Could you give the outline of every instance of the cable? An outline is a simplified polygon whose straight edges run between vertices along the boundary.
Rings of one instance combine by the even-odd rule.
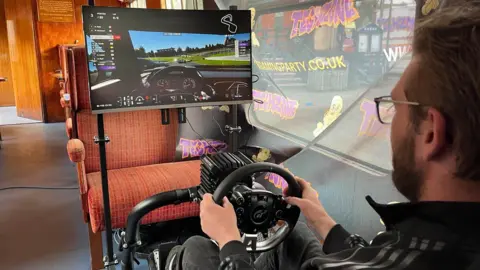
[[[247,138],[244,145],[245,146],[244,150],[244,154],[247,154],[247,147],[250,139],[254,130],[254,126],[251,124],[250,115],[251,110],[252,106],[252,103],[250,103],[246,114],[247,121],[250,125],[252,129]]]
[[[251,82],[254,83],[255,83],[259,81],[260,79],[259,75],[253,74],[252,77],[256,77],[258,79],[254,81]]]
[[[77,187],[50,187],[32,186],[14,186],[12,187],[0,188],[0,191],[8,190],[13,189],[25,189],[42,190],[73,190],[80,189]]]
[[[218,153],[219,151],[209,143],[207,139],[198,133],[193,127],[188,118],[189,117],[185,117],[185,118],[187,122],[191,128],[193,132],[206,142],[210,147],[212,147],[213,150]]]
[[[244,152],[246,154],[248,143],[253,133],[253,131],[255,128],[255,127],[252,123],[250,119],[250,118],[252,107],[253,102],[260,104],[261,104],[265,103],[263,101],[258,99],[254,99],[252,103],[250,103],[246,113],[247,122],[249,123],[252,129],[252,131],[250,132],[244,145],[245,145]]]
[[[221,133],[224,137],[226,136],[223,132],[222,128],[218,121],[216,119],[214,115],[214,110],[212,110],[212,118],[219,128],[219,129]]]

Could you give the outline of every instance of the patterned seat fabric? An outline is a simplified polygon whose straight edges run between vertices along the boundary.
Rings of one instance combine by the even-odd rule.
[[[199,184],[200,176],[200,161],[182,162],[174,162],[177,124],[161,125],[161,115],[160,110],[117,113],[104,115],[105,134],[109,136],[110,141],[106,146],[112,228],[124,228],[127,217],[132,208],[141,201],[156,193],[194,186]],[[94,142],[93,138],[97,130],[96,116],[87,111],[82,111],[77,114],[79,139],[84,143],[85,151],[85,168],[88,190],[88,210],[93,233],[104,229],[104,215],[98,146]],[[149,215],[144,219],[145,223],[165,221],[198,215],[199,209],[198,204],[181,204],[160,209]]]
[[[108,172],[112,223],[112,228],[121,228],[125,227],[128,215],[134,206],[139,202],[151,196],[161,192],[190,187],[199,185],[200,177],[200,163],[197,161],[186,161],[188,162],[169,163],[111,170]],[[101,177],[100,172],[96,172],[87,174],[88,190],[88,201],[91,224],[93,232],[104,230],[104,213],[102,195]],[[172,205],[160,208],[146,215],[142,220],[142,224],[146,224],[169,220],[191,217],[199,215],[199,208],[197,203],[184,203],[179,205]]]

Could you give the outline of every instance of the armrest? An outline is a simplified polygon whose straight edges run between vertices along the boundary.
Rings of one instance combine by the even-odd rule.
[[[67,118],[65,125],[66,123],[66,133],[68,138],[71,139],[72,139],[73,131],[73,121],[71,117]],[[71,159],[71,161],[75,162],[75,161]],[[69,116],[67,114],[66,117],[68,117]],[[68,149],[68,144],[67,147]],[[83,143],[82,144],[83,146]],[[70,157],[70,154],[69,155]]]
[[[85,148],[83,142],[78,139],[72,139],[68,141],[67,145],[67,149],[68,155],[71,161],[77,163],[83,162],[85,159]]]
[[[61,107],[64,108],[66,107],[66,103],[64,98],[62,97],[61,96],[60,103]]]
[[[77,167],[77,174],[79,183],[80,191],[82,195],[87,193],[88,189],[88,185],[86,179],[85,167],[84,163],[85,157],[85,151],[84,144],[78,139],[70,139],[67,144],[67,150],[69,157],[71,161],[76,163]]]

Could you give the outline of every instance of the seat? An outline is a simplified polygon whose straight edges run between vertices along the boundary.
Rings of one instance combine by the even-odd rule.
[[[112,220],[112,227],[117,228],[121,228],[126,224],[127,216],[136,203],[163,191],[191,187],[199,184],[200,174],[199,165],[197,161],[188,161],[184,162],[178,162],[109,170],[109,185],[111,210]],[[92,228],[96,231],[104,230],[104,223],[102,195],[101,176],[100,172],[87,174],[88,198],[88,202]],[[195,204],[185,203],[178,206],[167,206],[156,210],[150,213],[142,219],[142,224],[147,224],[154,223],[165,220],[171,220],[190,217],[198,214],[198,206]],[[185,181],[177,181],[177,179],[184,179]]]
[[[170,110],[171,120],[169,125],[162,125],[160,110],[133,111],[104,114],[104,130],[110,141],[106,146],[106,158],[107,164],[112,228],[124,228],[128,214],[136,204],[154,194],[167,191],[199,185],[200,179],[200,160],[175,162],[178,130],[178,120],[177,109]],[[95,144],[93,139],[97,134],[97,116],[92,114],[89,102],[88,78],[85,48],[76,47],[71,49],[74,63],[73,68],[68,69],[70,80],[74,73],[76,85],[72,89],[72,109],[74,117],[69,120],[75,131],[68,143],[67,150],[70,160],[76,164],[84,219],[88,223],[90,230],[90,243],[92,262],[92,269],[102,268],[102,245],[100,232],[105,229],[104,211],[102,193],[99,152],[99,147]],[[198,216],[200,207],[195,203],[185,203],[180,205],[168,206],[157,210],[144,217],[141,223],[146,224]]]

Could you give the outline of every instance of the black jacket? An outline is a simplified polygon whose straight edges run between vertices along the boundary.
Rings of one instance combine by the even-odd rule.
[[[377,204],[371,198],[367,197],[369,203],[384,221],[387,231],[375,237],[369,246],[363,239],[352,235],[340,225],[336,225],[330,232],[325,240],[323,247],[325,254],[321,254],[310,261],[304,263],[300,270],[328,269],[337,270],[397,269],[408,270],[480,270],[480,203],[439,202],[402,203],[390,205]],[[255,269],[253,265],[248,265],[250,256],[241,242],[229,242],[221,249],[220,256],[222,261],[228,260],[234,262],[235,268],[244,270]]]

